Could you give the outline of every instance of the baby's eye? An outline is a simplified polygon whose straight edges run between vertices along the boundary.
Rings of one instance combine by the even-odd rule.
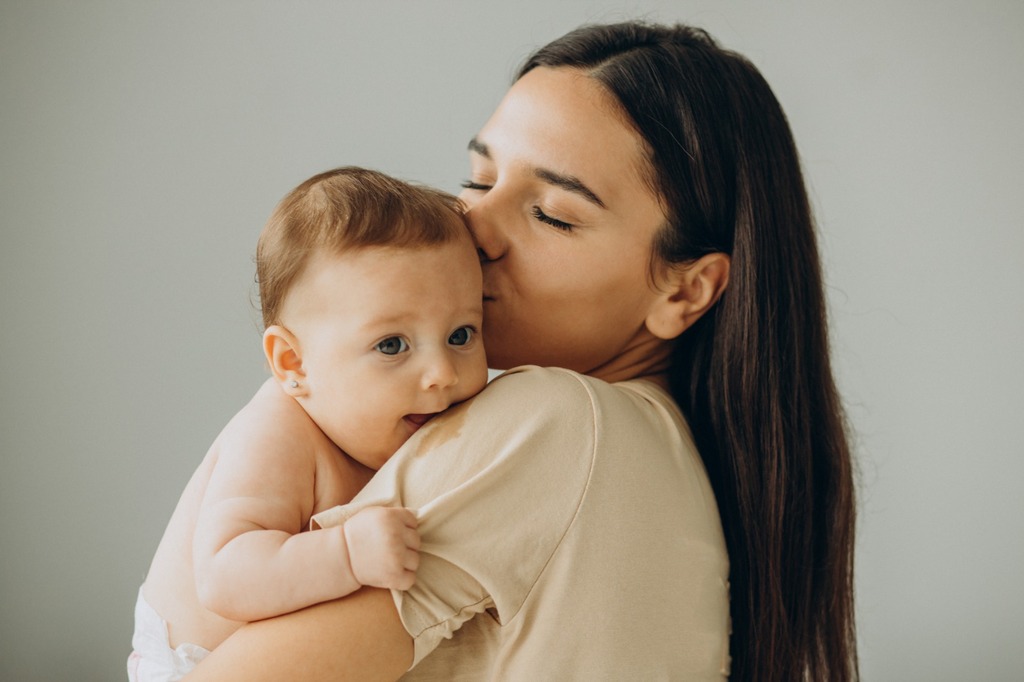
[[[455,346],[463,346],[469,343],[475,331],[472,327],[464,326],[456,330],[449,336],[448,341],[449,344]]]
[[[396,336],[384,339],[375,345],[375,349],[383,354],[391,356],[407,351],[409,348],[407,341],[401,337]]]

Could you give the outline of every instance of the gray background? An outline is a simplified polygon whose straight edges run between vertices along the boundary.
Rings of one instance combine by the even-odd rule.
[[[862,665],[866,680],[1014,679],[1024,670],[1022,573],[1024,448],[1020,445],[1024,279],[1024,132],[1024,5],[1018,2],[601,2],[530,0],[523,2],[6,2],[0,3],[0,674],[0,680],[120,680],[129,646],[135,592],[178,494],[213,437],[262,380],[251,260],[257,233],[280,195],[312,173],[340,164],[362,164],[453,190],[466,175],[465,145],[503,94],[515,66],[530,49],[583,22],[635,17],[698,23],[759,65],[786,107],[798,140],[821,229],[840,383],[855,432],[861,479],[857,580]]]

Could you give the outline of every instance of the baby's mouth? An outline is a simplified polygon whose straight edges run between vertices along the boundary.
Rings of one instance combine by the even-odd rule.
[[[405,416],[404,419],[406,421],[417,430],[439,413],[426,413],[424,414],[410,414]]]

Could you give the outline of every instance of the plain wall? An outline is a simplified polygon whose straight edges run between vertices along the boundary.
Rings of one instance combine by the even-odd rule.
[[[465,144],[487,118],[527,51],[582,23],[636,17],[697,23],[759,65],[790,115],[818,216],[831,308],[835,363],[853,429],[861,476],[857,588],[862,669],[866,680],[1018,679],[1024,666],[1024,589],[1019,578],[1024,562],[1024,449],[1020,445],[1024,279],[1024,39],[1024,5],[1018,2],[599,2],[534,0],[512,3],[446,2],[4,2],[0,3],[0,617],[0,680],[122,680],[136,591],[178,495],[215,435],[265,377],[254,308],[252,255],[257,234],[276,201],[303,178],[332,166],[358,163],[455,191],[467,172]]]

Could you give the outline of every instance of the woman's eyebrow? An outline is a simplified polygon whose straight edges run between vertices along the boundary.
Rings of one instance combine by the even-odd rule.
[[[605,204],[595,193],[576,177],[565,175],[546,169],[539,168],[534,171],[534,175],[543,181],[579,195],[591,202],[602,208],[606,208]]]
[[[467,148],[469,151],[474,152],[486,158],[490,159],[491,157],[490,151],[487,145],[481,142],[474,136],[469,142]]]
[[[538,168],[533,171],[536,177],[548,183],[579,195],[598,206],[602,208],[606,208],[605,204],[598,196],[578,178],[542,168]],[[489,147],[474,136],[467,145],[468,150],[488,159],[492,159]]]

